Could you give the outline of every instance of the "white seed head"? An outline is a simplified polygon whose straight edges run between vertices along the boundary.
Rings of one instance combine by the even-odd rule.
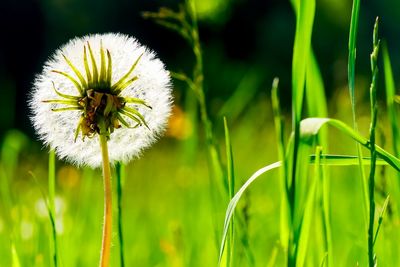
[[[137,40],[126,35],[111,33],[107,34],[97,34],[73,39],[56,51],[50,59],[45,63],[42,73],[35,79],[30,101],[31,117],[35,128],[41,140],[55,150],[58,156],[78,165],[87,165],[95,167],[101,166],[101,150],[97,134],[104,134],[108,136],[109,156],[112,163],[118,161],[127,162],[133,158],[138,157],[142,150],[150,146],[164,131],[171,109],[172,102],[170,76],[163,63],[155,57],[155,53],[139,44]]]

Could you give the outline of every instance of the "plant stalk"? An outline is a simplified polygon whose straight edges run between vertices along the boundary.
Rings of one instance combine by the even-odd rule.
[[[108,152],[107,137],[104,135],[100,134],[99,139],[101,147],[102,159],[103,178],[104,188],[104,218],[103,231],[101,252],[100,261],[100,267],[108,267],[110,259],[110,252],[112,232],[112,200],[111,177],[111,172]]]

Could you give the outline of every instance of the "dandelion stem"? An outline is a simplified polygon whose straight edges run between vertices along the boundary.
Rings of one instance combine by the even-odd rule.
[[[100,263],[100,267],[109,267],[110,253],[111,242],[112,232],[112,201],[111,178],[111,174],[107,142],[107,136],[100,134],[99,137],[101,147],[102,155],[102,160],[104,188],[104,217],[103,232],[101,254]]]

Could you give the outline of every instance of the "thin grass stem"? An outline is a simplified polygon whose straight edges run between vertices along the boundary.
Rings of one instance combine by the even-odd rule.
[[[54,150],[50,150],[49,155],[48,176],[48,189],[49,199],[48,201],[51,224],[52,228],[53,256],[53,262],[55,267],[59,266],[58,265],[58,262],[57,257],[58,259],[57,240],[57,233],[55,221],[55,184],[56,170],[55,166],[56,160],[55,152]]]
[[[125,165],[120,162],[119,161],[116,165],[116,169],[117,191],[117,209],[118,215],[117,213],[118,233],[120,249],[120,265],[121,267],[125,267],[124,248],[123,228],[122,225],[122,198],[123,182],[125,174]]]

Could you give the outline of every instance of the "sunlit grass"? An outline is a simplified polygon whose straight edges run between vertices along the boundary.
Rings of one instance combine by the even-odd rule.
[[[148,151],[141,160],[125,165],[117,164],[113,170],[115,174],[113,245],[111,249],[111,266],[225,266],[373,266],[376,259],[379,266],[399,266],[399,239],[400,168],[396,92],[388,48],[383,46],[383,64],[387,106],[380,105],[376,98],[378,74],[378,38],[376,29],[373,44],[370,105],[360,106],[371,111],[370,119],[356,116],[355,96],[357,87],[355,83],[356,41],[358,23],[359,1],[354,1],[350,28],[348,73],[349,85],[348,107],[339,99],[326,100],[324,84],[312,46],[312,36],[315,0],[300,1],[292,0],[296,27],[292,72],[292,114],[284,114],[281,107],[279,81],[276,77],[273,82],[271,96],[250,101],[243,86],[239,86],[218,114],[229,116],[211,121],[203,79],[203,57],[193,2],[188,0],[178,11],[162,9],[157,13],[145,13],[160,24],[179,33],[187,41],[194,54],[193,74],[172,73],[173,77],[186,84],[188,92],[186,102],[176,107],[192,125],[192,135],[167,138]],[[0,266],[92,266],[97,264],[101,242],[102,184],[100,170],[80,169],[55,160],[54,153],[39,149],[40,145],[20,132],[11,130],[1,142],[0,175]],[[380,136],[386,136],[392,143],[382,146]],[[336,115],[328,110],[328,101],[332,101],[333,110],[340,110]],[[358,130],[369,127],[368,136]],[[346,124],[346,116],[352,118],[351,125]],[[183,124],[170,124],[176,127],[188,127]],[[233,111],[237,104],[243,112]],[[255,94],[255,88],[249,88],[249,94]],[[379,120],[387,115],[389,120]]]

